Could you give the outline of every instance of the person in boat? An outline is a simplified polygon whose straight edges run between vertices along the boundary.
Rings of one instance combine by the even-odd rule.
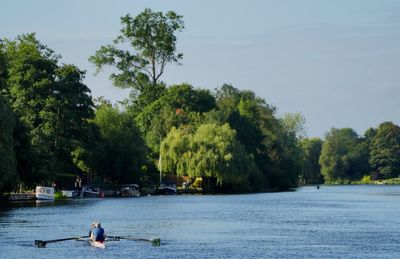
[[[95,223],[93,230],[92,228],[91,230],[90,237],[92,241],[101,242],[103,242],[105,239],[105,232],[103,228],[101,227],[101,223],[99,222]]]
[[[95,222],[93,222],[90,227],[89,233],[88,236],[91,237],[92,231],[96,226],[97,223]]]

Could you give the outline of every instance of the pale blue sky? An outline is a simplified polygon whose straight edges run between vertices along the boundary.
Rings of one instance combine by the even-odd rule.
[[[120,17],[128,13],[137,14],[147,7],[157,11],[173,10],[184,16],[186,29],[178,35],[178,49],[184,53],[183,66],[169,66],[162,80],[169,84],[188,82],[194,86],[213,89],[227,82],[240,89],[251,89],[272,105],[276,106],[280,115],[289,112],[300,112],[305,116],[308,136],[322,137],[332,127],[351,127],[361,134],[370,127],[375,127],[387,120],[400,125],[400,1],[388,0],[299,0],[253,1],[237,0],[214,1],[120,0],[56,0],[2,0],[0,10],[0,37],[13,38],[21,33],[36,32],[39,40],[63,56],[62,62],[76,64],[80,69],[87,70],[86,84],[91,88],[93,96],[104,96],[114,102],[127,96],[127,92],[113,87],[108,79],[107,70],[97,76],[93,75],[94,67],[86,60],[102,45],[111,43],[120,30]]]

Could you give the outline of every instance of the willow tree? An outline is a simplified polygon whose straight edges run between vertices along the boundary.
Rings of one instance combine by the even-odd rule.
[[[120,18],[122,26],[121,33],[114,41],[113,44],[102,46],[94,55],[89,58],[89,61],[96,65],[97,73],[106,65],[116,68],[116,72],[111,74],[110,78],[113,82],[115,86],[122,88],[131,88],[135,93],[147,96],[141,101],[149,103],[158,97],[163,87],[158,83],[165,70],[166,65],[170,63],[179,63],[183,56],[183,53],[177,53],[176,46],[176,32],[183,31],[184,25],[181,16],[172,11],[166,13],[158,12],[154,12],[150,9],[146,9],[141,13],[135,17],[128,14]]]
[[[253,157],[247,154],[245,148],[236,139],[236,131],[230,128],[229,124],[220,125],[212,124],[202,124],[192,134],[190,128],[181,127],[180,129],[173,128],[162,143],[161,151],[162,161],[162,171],[173,172],[181,176],[212,178],[216,179],[217,183],[223,187],[228,186],[233,190],[249,190],[253,188],[249,184],[249,178],[258,173]]]

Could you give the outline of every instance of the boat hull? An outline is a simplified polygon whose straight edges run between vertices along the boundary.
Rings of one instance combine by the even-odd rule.
[[[164,187],[162,188],[158,188],[154,194],[159,195],[173,195],[177,194],[177,192],[176,188],[170,187]]]
[[[36,199],[39,200],[52,200],[56,199],[54,197],[54,195],[37,194],[36,194]]]
[[[98,248],[104,249],[105,248],[105,244],[104,240],[103,242],[92,241],[90,240],[89,242],[91,246]]]

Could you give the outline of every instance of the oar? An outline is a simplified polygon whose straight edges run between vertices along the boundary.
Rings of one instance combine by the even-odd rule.
[[[107,236],[107,238],[110,238],[117,241],[121,239],[124,239],[134,241],[139,241],[150,242],[152,246],[160,246],[161,240],[160,242],[160,238],[151,239],[139,238],[132,237],[116,236]]]
[[[44,240],[46,241],[40,240],[36,240],[34,241],[35,247],[42,248],[46,247],[46,244],[49,243],[59,242],[63,241],[72,240],[77,240],[81,238],[90,237],[88,236],[83,236],[81,237],[75,237],[59,239],[51,240]]]

